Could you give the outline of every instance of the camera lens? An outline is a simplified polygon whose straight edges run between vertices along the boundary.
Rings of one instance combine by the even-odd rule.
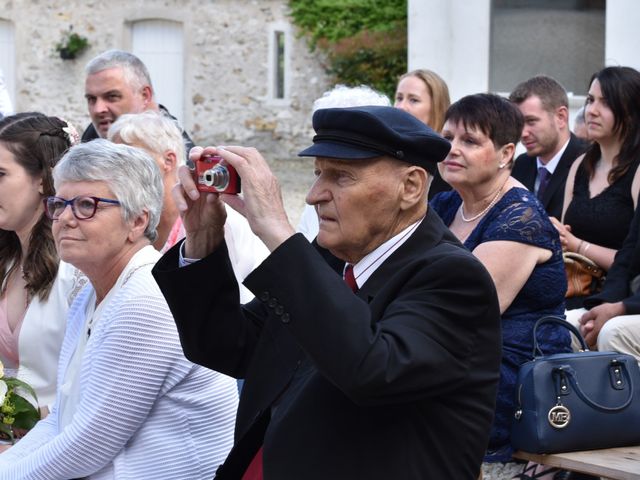
[[[228,187],[230,178],[228,170],[225,166],[221,165],[216,165],[215,167],[208,170],[203,173],[203,183],[208,186],[214,188],[218,191],[224,191]]]

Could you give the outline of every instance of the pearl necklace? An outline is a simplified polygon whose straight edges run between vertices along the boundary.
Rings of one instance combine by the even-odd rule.
[[[506,181],[505,181],[494,197],[491,201],[486,208],[479,213],[470,218],[466,218],[463,211],[464,201],[461,204],[459,208],[460,217],[464,222],[468,223],[472,222],[485,215],[497,202],[504,188]]]

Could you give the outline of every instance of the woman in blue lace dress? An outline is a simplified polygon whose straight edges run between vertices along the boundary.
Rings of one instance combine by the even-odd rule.
[[[452,143],[452,150],[439,167],[442,176],[454,189],[436,195],[431,204],[451,230],[484,264],[496,284],[502,316],[503,356],[496,410],[486,461],[510,461],[512,452],[509,433],[514,411],[514,387],[519,366],[531,358],[533,324],[544,315],[563,315],[566,282],[559,236],[540,203],[524,186],[510,175],[515,148],[523,126],[523,119],[518,109],[507,100],[492,94],[478,94],[465,97],[452,105],[446,113],[442,135]],[[549,325],[540,329],[538,339],[545,354],[571,350],[568,331],[560,327]]]

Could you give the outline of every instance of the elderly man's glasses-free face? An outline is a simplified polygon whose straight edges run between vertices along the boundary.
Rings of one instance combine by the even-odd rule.
[[[48,217],[53,220],[57,220],[69,204],[71,206],[72,212],[76,219],[83,220],[92,218],[95,214],[98,208],[98,203],[103,203],[110,204],[104,206],[119,206],[120,202],[116,200],[102,198],[91,196],[78,196],[69,200],[59,197],[51,196],[44,199],[45,212]]]

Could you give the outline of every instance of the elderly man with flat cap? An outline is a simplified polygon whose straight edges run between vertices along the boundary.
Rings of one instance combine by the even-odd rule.
[[[215,479],[311,480],[316,479],[477,479],[493,415],[501,352],[499,307],[492,280],[480,262],[457,241],[427,204],[428,187],[437,162],[446,158],[450,144],[407,113],[392,107],[368,107],[318,110],[313,116],[314,143],[299,155],[315,157],[315,181],[306,199],[317,211],[321,230],[311,244],[289,224],[277,182],[258,150],[240,147],[197,148],[190,153],[193,160],[215,153],[236,168],[242,180],[243,195],[199,194],[188,170],[181,170],[181,183],[174,190],[187,233],[186,240],[165,254],[153,272],[174,314],[186,356],[192,361],[245,380],[238,412],[234,447]],[[241,212],[272,253],[243,282],[257,297],[250,304],[242,305],[224,241],[224,202]]]

